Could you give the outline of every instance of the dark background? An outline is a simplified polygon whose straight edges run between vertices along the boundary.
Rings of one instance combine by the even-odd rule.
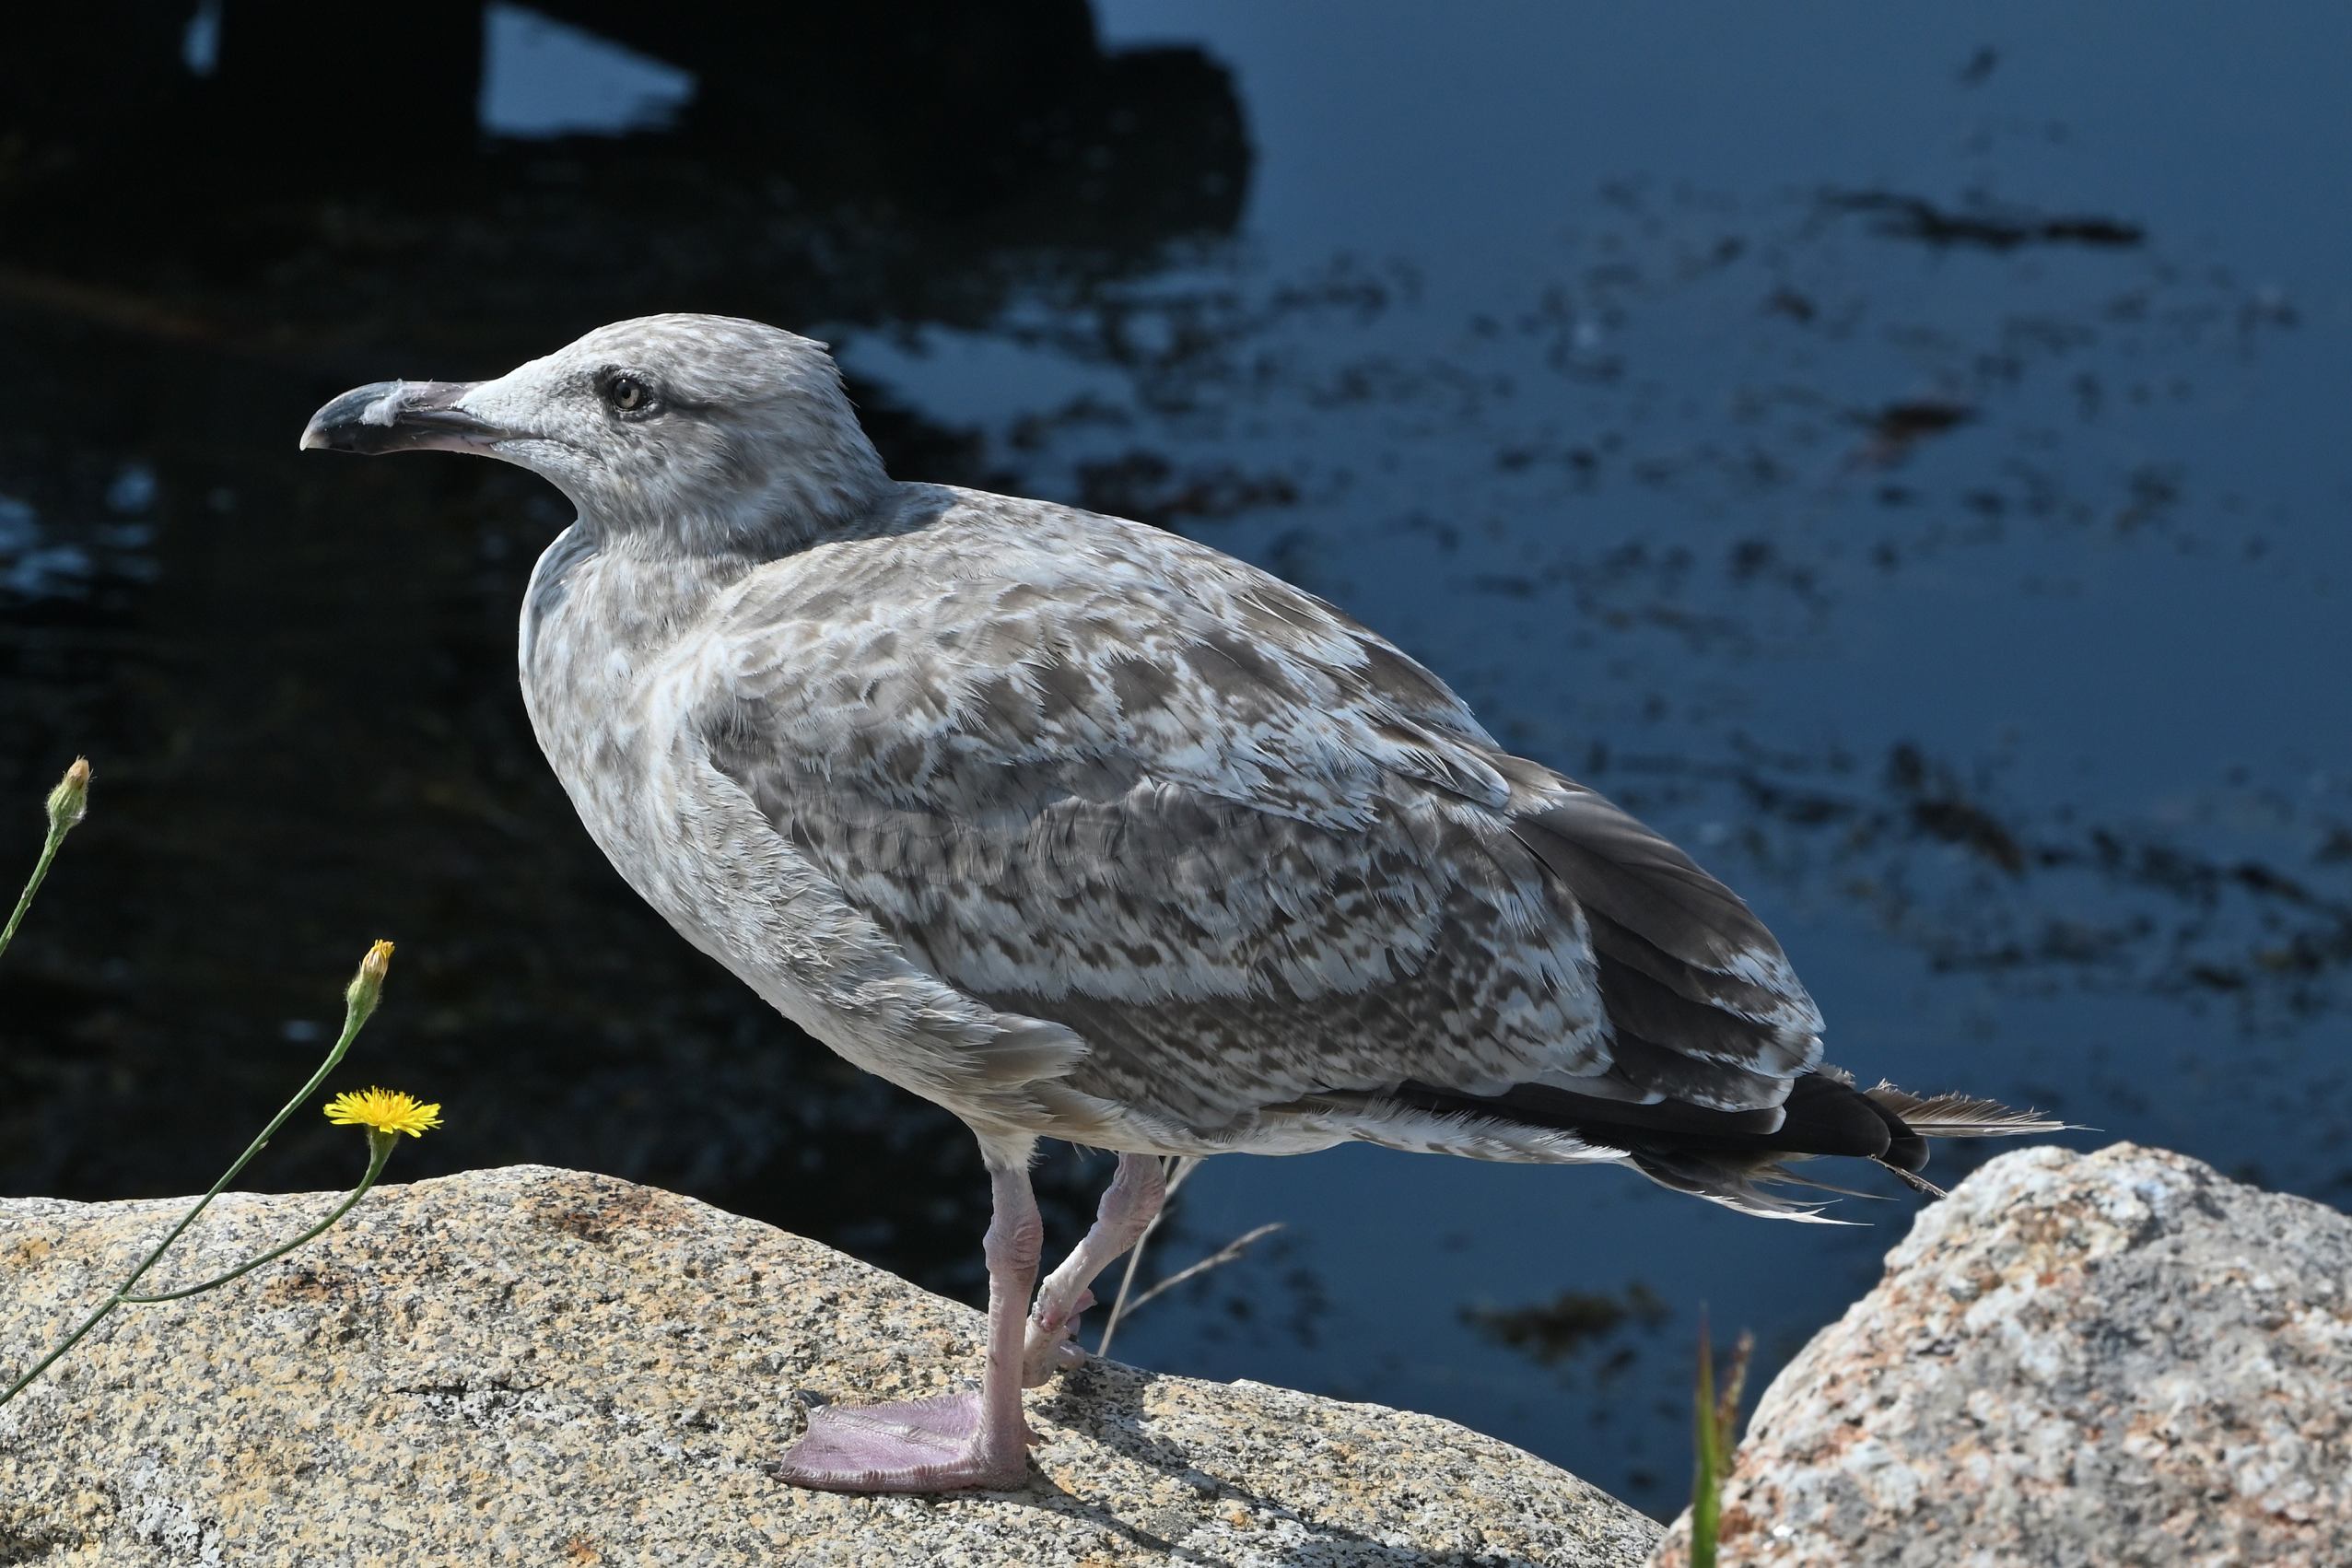
[[[41,792],[77,751],[97,765],[94,807],[0,977],[0,1192],[102,1198],[198,1191],[317,1060],[368,940],[400,942],[387,1004],[334,1086],[380,1082],[444,1102],[448,1129],[401,1151],[395,1177],[532,1159],[653,1181],[825,1239],[950,1293],[975,1291],[986,1184],[954,1124],[805,1042],[639,907],[591,847],[531,743],[510,671],[521,583],[565,509],[530,476],[487,462],[297,459],[306,415],[361,380],[490,376],[608,319],[681,308],[755,315],[832,340],[895,473],[1070,499],[1184,530],[1339,600],[1457,683],[1501,734],[1638,808],[1745,892],[1780,932],[1830,1016],[1832,1058],[1925,1090],[1965,1086],[2194,1154],[2253,1180],[2344,1203],[2352,920],[2352,223],[2342,76],[2352,24],[2340,6],[1912,9],[1059,4],[787,6],[407,4],[392,9],[185,1],[15,18],[0,76],[0,802],[29,863]],[[1119,1353],[1169,1372],[1262,1378],[1456,1416],[1664,1512],[1682,1492],[1694,1316],[1759,1330],[1766,1375],[1868,1284],[1911,1200],[1844,1205],[1867,1229],[1771,1225],[1669,1196],[1620,1173],[1501,1168],[1356,1150],[1207,1166],[1148,1271],[1176,1268],[1265,1219],[1289,1230],[1123,1328]],[[287,1188],[347,1182],[362,1151],[306,1115],[246,1177]],[[1103,1172],[1064,1151],[1042,1171],[1060,1245]]]

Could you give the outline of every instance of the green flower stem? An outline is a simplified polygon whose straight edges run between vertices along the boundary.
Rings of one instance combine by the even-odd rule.
[[[6,951],[42,883],[72,824],[53,821],[35,867],[4,929],[0,927],[0,954]]]
[[[360,1184],[321,1221],[300,1235],[228,1271],[198,1284],[155,1294],[120,1294],[119,1301],[142,1305],[162,1303],[192,1296],[225,1284],[305,1245],[327,1230],[361,1199],[376,1183],[400,1135],[371,1128],[368,1130],[372,1156]]]
[[[342,1033],[320,1068],[236,1160],[109,1297],[63,1341],[0,1396],[0,1406],[8,1402],[76,1344],[117,1306],[130,1298],[133,1287],[268,1142],[297,1108],[311,1097],[344,1058],[379,1000],[380,972],[368,985],[357,980],[346,993],[346,1015]],[[367,967],[363,965],[361,980],[369,980]]]

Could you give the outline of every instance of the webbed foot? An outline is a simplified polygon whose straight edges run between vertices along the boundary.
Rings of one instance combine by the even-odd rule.
[[[824,1405],[810,1409],[805,1434],[787,1450],[772,1471],[781,1480],[807,1488],[852,1492],[928,1492],[977,1488],[1005,1489],[1022,1486],[1028,1477],[1027,1445],[1036,1439],[1020,1421],[1012,1431],[991,1431],[984,1422],[979,1396],[964,1393],[866,1407]]]

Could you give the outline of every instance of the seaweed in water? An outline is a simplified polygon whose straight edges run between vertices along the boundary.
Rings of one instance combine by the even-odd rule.
[[[1515,1308],[1475,1305],[1463,1308],[1462,1318],[1483,1338],[1504,1347],[1525,1352],[1541,1365],[1554,1368],[1571,1360],[1586,1347],[1630,1324],[1653,1331],[1666,1320],[1669,1311],[1662,1299],[1647,1286],[1636,1281],[1621,1296],[1604,1292],[1563,1291],[1550,1303]]]
[[[2132,248],[2142,244],[2147,233],[2141,226],[2120,219],[2088,214],[2048,215],[1972,200],[1966,210],[1947,209],[1920,197],[1883,191],[1832,192],[1823,197],[1825,205],[1836,211],[1879,214],[1874,231],[1885,237],[1913,240],[1938,247],[1967,246],[2006,252],[2038,244],[2070,244],[2097,248]]]

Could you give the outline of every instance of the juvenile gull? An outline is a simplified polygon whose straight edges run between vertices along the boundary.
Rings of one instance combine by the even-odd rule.
[[[625,879],[688,939],[843,1058],[954,1112],[975,1131],[993,1186],[987,1349],[979,1393],[813,1412],[778,1473],[814,1488],[921,1492],[1019,1483],[1027,1467],[1022,1390],[1078,1359],[1071,1334],[1097,1274],[1131,1246],[1162,1200],[1161,1155],[1310,1153],[1347,1140],[1515,1162],[1629,1164],[1657,1182],[1759,1215],[1811,1216],[1779,1189],[1795,1157],[1870,1158],[1925,1190],[1925,1138],[2041,1131],[2054,1125],[1978,1099],[1863,1089],[1822,1061],[1820,1016],[1773,938],[1736,895],[1602,796],[1501,747],[1444,682],[1338,609],[1244,563],[1169,532],[1066,507],[889,478],[820,344],[746,320],[671,314],[615,323],[486,383],[376,382],[330,402],[302,433],[304,450],[477,451],[552,481],[579,512],[536,564],[521,617],[520,677],[535,734],[590,832]],[[1030,1302],[1043,1236],[1026,1168],[1042,1136],[1119,1153],[1094,1225]]]

